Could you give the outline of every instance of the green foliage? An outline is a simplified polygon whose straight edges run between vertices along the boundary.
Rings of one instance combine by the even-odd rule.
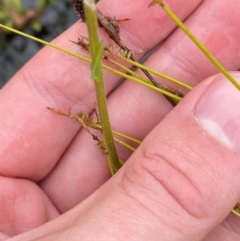
[[[50,5],[54,4],[56,0],[38,0],[37,3],[39,9],[43,9],[49,6]]]
[[[25,5],[24,5],[22,0],[4,0],[0,1],[0,22],[5,25],[10,27],[14,27],[18,29],[22,29],[28,25],[30,24],[31,28],[32,28],[36,31],[40,31],[41,29],[41,25],[39,21],[40,18],[45,9],[56,2],[56,0],[40,0],[30,3],[35,6],[33,7],[29,7]]]

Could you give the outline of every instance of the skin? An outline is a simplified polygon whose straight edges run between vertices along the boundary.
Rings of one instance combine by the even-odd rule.
[[[89,66],[74,58],[47,47],[42,50],[17,73],[0,91],[1,143],[0,148],[0,240],[71,240],[231,240],[240,240],[240,219],[229,212],[240,197],[239,154],[228,149],[209,135],[197,122],[193,114],[196,105],[211,84],[217,71],[194,45],[171,21],[158,6],[147,8],[150,1],[102,0],[97,6],[105,14],[118,19],[131,19],[119,23],[122,41],[132,50],[141,48],[144,54],[166,38],[165,43],[146,60],[147,65],[197,87],[174,109],[163,96],[127,81],[111,92],[119,78],[110,73],[104,72],[112,128],[145,141],[132,156],[126,149],[118,148],[121,158],[128,161],[114,177],[110,178],[109,170],[104,156],[88,134],[73,120],[52,113],[45,108],[49,106],[65,111],[71,106],[74,113],[81,110],[87,113],[93,112],[95,99],[93,82],[90,78]],[[237,70],[240,65],[240,36],[237,30],[240,26],[240,19],[237,10],[240,5],[238,0],[229,1],[225,0],[193,1],[184,0],[180,1],[168,0],[167,4],[181,18],[228,70]],[[87,54],[67,40],[75,40],[81,35],[87,36],[85,23],[78,22],[56,39],[54,43],[80,53]],[[101,30],[102,38],[106,44],[112,43]],[[194,179],[198,181],[195,186],[190,182]],[[179,172],[179,164],[184,171]]]

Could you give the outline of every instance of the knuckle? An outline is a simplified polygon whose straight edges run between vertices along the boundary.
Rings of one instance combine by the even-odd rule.
[[[165,143],[158,143],[156,145],[148,146],[142,149],[142,153],[141,157],[135,157],[133,161],[128,163],[123,180],[123,187],[127,193],[136,199],[145,200],[142,204],[155,213],[154,210],[162,204],[168,211],[173,211],[174,213],[181,212],[196,218],[204,218],[210,216],[212,207],[208,203],[214,194],[212,192],[211,188],[202,185],[202,181],[208,179],[207,182],[211,181],[211,176],[202,173],[199,175],[196,171],[197,169],[195,165],[197,161],[192,162],[192,155]]]

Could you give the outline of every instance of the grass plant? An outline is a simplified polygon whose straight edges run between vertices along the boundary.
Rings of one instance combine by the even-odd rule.
[[[98,23],[96,13],[95,0],[84,0],[84,6],[90,42],[90,50],[91,58],[80,55],[61,47],[29,35],[2,24],[0,24],[0,28],[11,31],[15,33],[49,46],[77,58],[90,63],[91,73],[95,85],[97,101],[97,108],[99,113],[100,123],[94,123],[90,121],[90,124],[83,121],[83,117],[79,122],[89,128],[94,128],[100,130],[103,134],[104,142],[110,170],[112,174],[116,173],[123,164],[123,162],[119,159],[114,142],[114,136],[118,135],[123,138],[136,144],[140,144],[140,141],[111,129],[110,123],[107,110],[107,104],[103,78],[102,72],[102,68],[112,72],[124,78],[135,82],[167,96],[171,98],[176,102],[181,101],[182,98],[168,91],[157,88],[147,80],[141,76],[135,73],[130,69],[112,59],[108,58],[109,62],[113,63],[122,69],[122,72],[102,63],[104,52],[104,46],[99,37],[98,30]],[[189,37],[215,66],[216,66],[237,89],[240,90],[240,85],[207,49],[190,31],[168,7],[160,0],[153,0],[150,5],[150,6],[158,4],[169,16]],[[180,81],[173,78],[127,58],[126,56],[120,55],[125,61],[136,67],[144,69],[151,73],[163,78],[190,91],[192,87]],[[115,138],[116,141],[134,152],[135,148]],[[52,109],[54,112],[79,120],[76,116],[72,117],[71,113],[65,114],[59,111]],[[238,216],[240,216],[240,210],[237,203],[232,212]]]

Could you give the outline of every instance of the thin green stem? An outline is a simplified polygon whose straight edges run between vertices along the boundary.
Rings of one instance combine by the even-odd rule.
[[[203,43],[201,43],[187,27],[182,22],[173,12],[170,8],[165,5],[162,0],[155,0],[148,6],[156,5],[154,4],[159,4],[162,8],[168,15],[188,36],[198,47],[212,63],[216,66],[229,81],[239,90],[240,90],[240,85],[220,63],[210,52]]]
[[[116,61],[115,61],[112,59],[108,57],[106,59],[110,62],[114,64],[124,70],[127,74],[131,74],[132,76],[136,76],[135,77],[140,79],[146,82],[149,82],[149,80],[145,79],[140,75],[134,71],[123,65]]]
[[[140,145],[141,143],[141,141],[137,139],[124,134],[116,131],[114,130],[112,130],[113,134],[114,134],[121,137],[125,138],[127,140],[132,141],[132,142],[137,144]],[[95,122],[93,126],[96,128],[101,130],[102,128],[102,126],[98,124],[95,124]]]
[[[0,28],[2,28],[4,29],[12,32],[27,38],[40,43],[47,46],[51,47],[60,51],[68,54],[90,63],[91,61],[92,60],[88,58],[71,51],[59,46],[52,43],[50,43],[41,39],[35,37],[25,33],[17,30],[13,28],[5,26],[5,25],[0,24]]]
[[[239,217],[240,217],[240,213],[237,211],[233,209],[232,208],[231,212]]]
[[[118,142],[118,143],[126,148],[131,151],[134,152],[136,149],[128,144],[116,138],[113,139],[117,142]]]
[[[84,9],[88,30],[90,46],[90,51],[92,60],[91,67],[91,71],[92,77],[94,81],[96,93],[97,103],[100,121],[101,122],[104,139],[107,148],[108,156],[108,161],[111,173],[114,174],[121,168],[123,164],[118,157],[113,137],[109,119],[107,107],[106,95],[103,78],[102,69],[102,62],[104,47],[103,43],[99,39],[98,27],[97,14],[96,16],[97,11],[94,0],[84,0]]]
[[[116,55],[120,57],[129,63],[136,67],[147,71],[168,81],[176,84],[188,90],[192,90],[192,87],[185,83],[181,82],[181,81],[167,75],[153,69],[151,69],[151,68],[141,64],[141,63],[134,61],[121,55],[118,54]]]

